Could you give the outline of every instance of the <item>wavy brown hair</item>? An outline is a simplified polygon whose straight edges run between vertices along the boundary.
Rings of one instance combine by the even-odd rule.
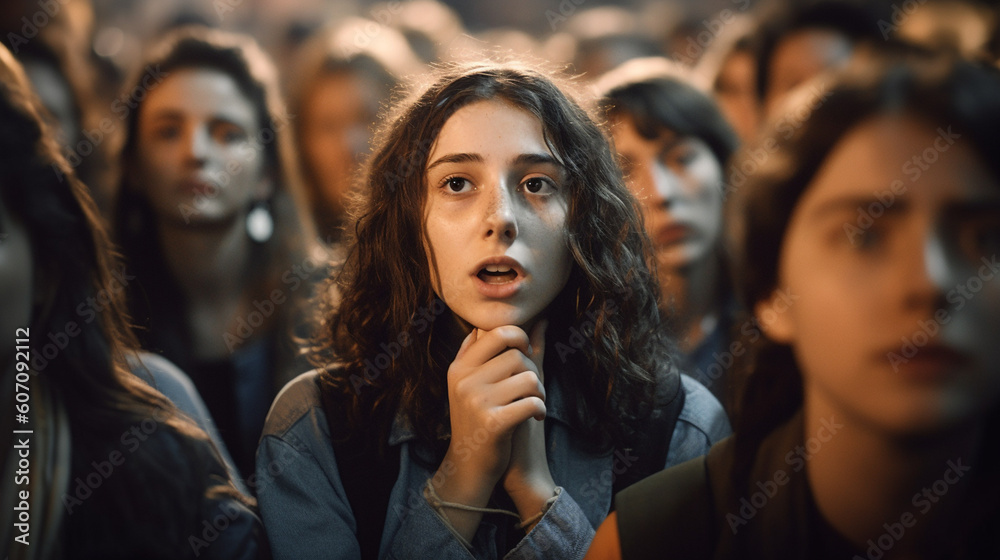
[[[625,186],[606,138],[595,121],[550,78],[535,70],[504,64],[485,64],[443,69],[435,82],[388,117],[366,171],[365,189],[354,208],[356,219],[352,245],[341,273],[331,280],[330,291],[340,295],[326,300],[317,364],[326,364],[321,379],[325,395],[336,398],[345,421],[342,437],[368,430],[383,443],[397,411],[404,413],[420,439],[431,444],[447,426],[447,394],[446,371],[458,348],[437,342],[445,338],[451,313],[432,291],[422,218],[426,195],[425,170],[429,153],[444,123],[460,108],[482,100],[502,100],[535,115],[542,124],[545,141],[566,169],[568,194],[567,241],[574,263],[567,285],[548,309],[546,373],[561,384],[569,402],[570,423],[590,442],[603,449],[623,441],[647,411],[657,382],[678,391],[680,378],[671,364],[657,306],[658,288],[651,270],[650,247],[634,200]],[[581,333],[586,340],[570,348],[573,332]],[[392,346],[406,332],[409,344]]]

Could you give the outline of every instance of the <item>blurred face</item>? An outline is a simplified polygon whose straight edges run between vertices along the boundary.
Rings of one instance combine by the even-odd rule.
[[[759,123],[759,109],[756,90],[756,63],[752,54],[745,51],[735,51],[723,61],[715,83],[715,97],[720,109],[744,142],[749,142],[755,137]]]
[[[780,40],[771,57],[766,94],[764,102],[766,114],[773,115],[780,106],[786,94],[796,87],[824,71],[847,63],[852,53],[851,43],[846,37],[832,30],[816,29],[807,29],[792,33]]]
[[[772,338],[791,345],[803,373],[807,407],[831,411],[882,431],[900,435],[916,435],[949,428],[980,417],[1000,396],[1000,279],[1000,191],[996,181],[969,145],[939,129],[908,117],[877,117],[852,129],[831,152],[793,212],[781,250],[778,294],[757,306],[757,313]]]
[[[0,201],[0,332],[9,339],[0,346],[0,371],[7,371],[13,362],[15,346],[14,341],[16,329],[30,327],[33,292],[32,284],[33,272],[33,261],[30,242],[26,231],[21,224],[13,219],[1,198]],[[31,333],[38,337],[43,333]]]
[[[253,103],[242,94],[234,80],[220,71],[204,69],[183,69],[175,71],[149,91],[138,116],[136,160],[131,182],[145,192],[154,211],[160,220],[184,225],[222,223],[242,219],[253,201],[266,198],[271,186],[264,172],[265,162],[264,147],[259,143],[260,129]]]
[[[723,174],[721,166],[706,143],[696,137],[682,137],[665,130],[659,138],[651,140],[640,135],[631,117],[625,116],[615,120],[612,125],[612,133],[616,149],[621,157],[629,188],[642,204],[646,227],[654,246],[660,266],[668,270],[678,270],[710,256],[720,238],[723,195]]]
[[[331,211],[342,212],[345,197],[363,154],[367,151],[371,135],[370,128],[375,122],[380,97],[374,86],[358,76],[347,71],[320,77],[310,90],[303,104],[302,127],[300,134],[300,144],[307,166],[316,182],[318,200]]]
[[[446,121],[429,155],[426,173],[425,237],[432,282],[436,293],[460,319],[475,327],[488,330],[504,325],[524,326],[534,321],[565,286],[573,263],[566,241],[567,187],[563,169],[545,143],[541,123],[532,114],[508,104],[493,100],[476,102],[459,109]]]

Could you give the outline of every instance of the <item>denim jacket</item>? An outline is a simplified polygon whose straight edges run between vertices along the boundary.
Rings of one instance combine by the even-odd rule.
[[[256,487],[260,510],[275,559],[359,559],[360,549],[355,537],[356,525],[338,470],[314,371],[299,376],[280,392],[269,413],[257,456]],[[619,452],[597,455],[586,452],[566,422],[566,405],[556,385],[547,390],[547,457],[553,478],[562,491],[535,527],[504,558],[511,560],[539,558],[575,559],[584,557],[599,523],[606,517],[611,503],[613,474],[628,457]],[[410,458],[409,446],[416,444],[414,434],[397,418],[388,443],[400,446],[400,473],[391,493],[379,554],[379,559],[496,559],[498,554],[494,536],[495,527],[483,520],[468,549],[423,498],[423,486],[434,473]],[[674,429],[665,468],[705,454],[712,445],[729,434],[730,428],[722,407],[705,387],[685,375],[681,379],[686,401]]]

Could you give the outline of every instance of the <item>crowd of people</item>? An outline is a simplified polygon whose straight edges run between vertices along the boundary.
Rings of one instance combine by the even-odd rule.
[[[705,18],[676,10],[598,6],[547,15],[552,33],[465,29],[455,10],[431,0],[396,2],[296,22],[266,35],[244,17],[211,19],[190,10],[171,14],[135,49],[92,0],[13,1],[0,8],[0,302],[3,426],[2,554],[11,559],[87,558],[588,559],[689,558],[1000,558],[1000,464],[988,433],[1000,419],[1000,15],[1000,10],[973,0],[888,3],[847,0],[736,3]]]

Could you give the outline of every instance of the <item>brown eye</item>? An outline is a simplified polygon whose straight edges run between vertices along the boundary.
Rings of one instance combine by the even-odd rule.
[[[555,186],[552,181],[543,177],[533,177],[526,180],[522,183],[522,188],[529,193],[539,195],[545,195],[555,191]]]
[[[471,185],[470,181],[461,177],[450,177],[443,180],[442,188],[446,188],[450,192],[454,194],[460,193],[466,190],[467,187]]]

